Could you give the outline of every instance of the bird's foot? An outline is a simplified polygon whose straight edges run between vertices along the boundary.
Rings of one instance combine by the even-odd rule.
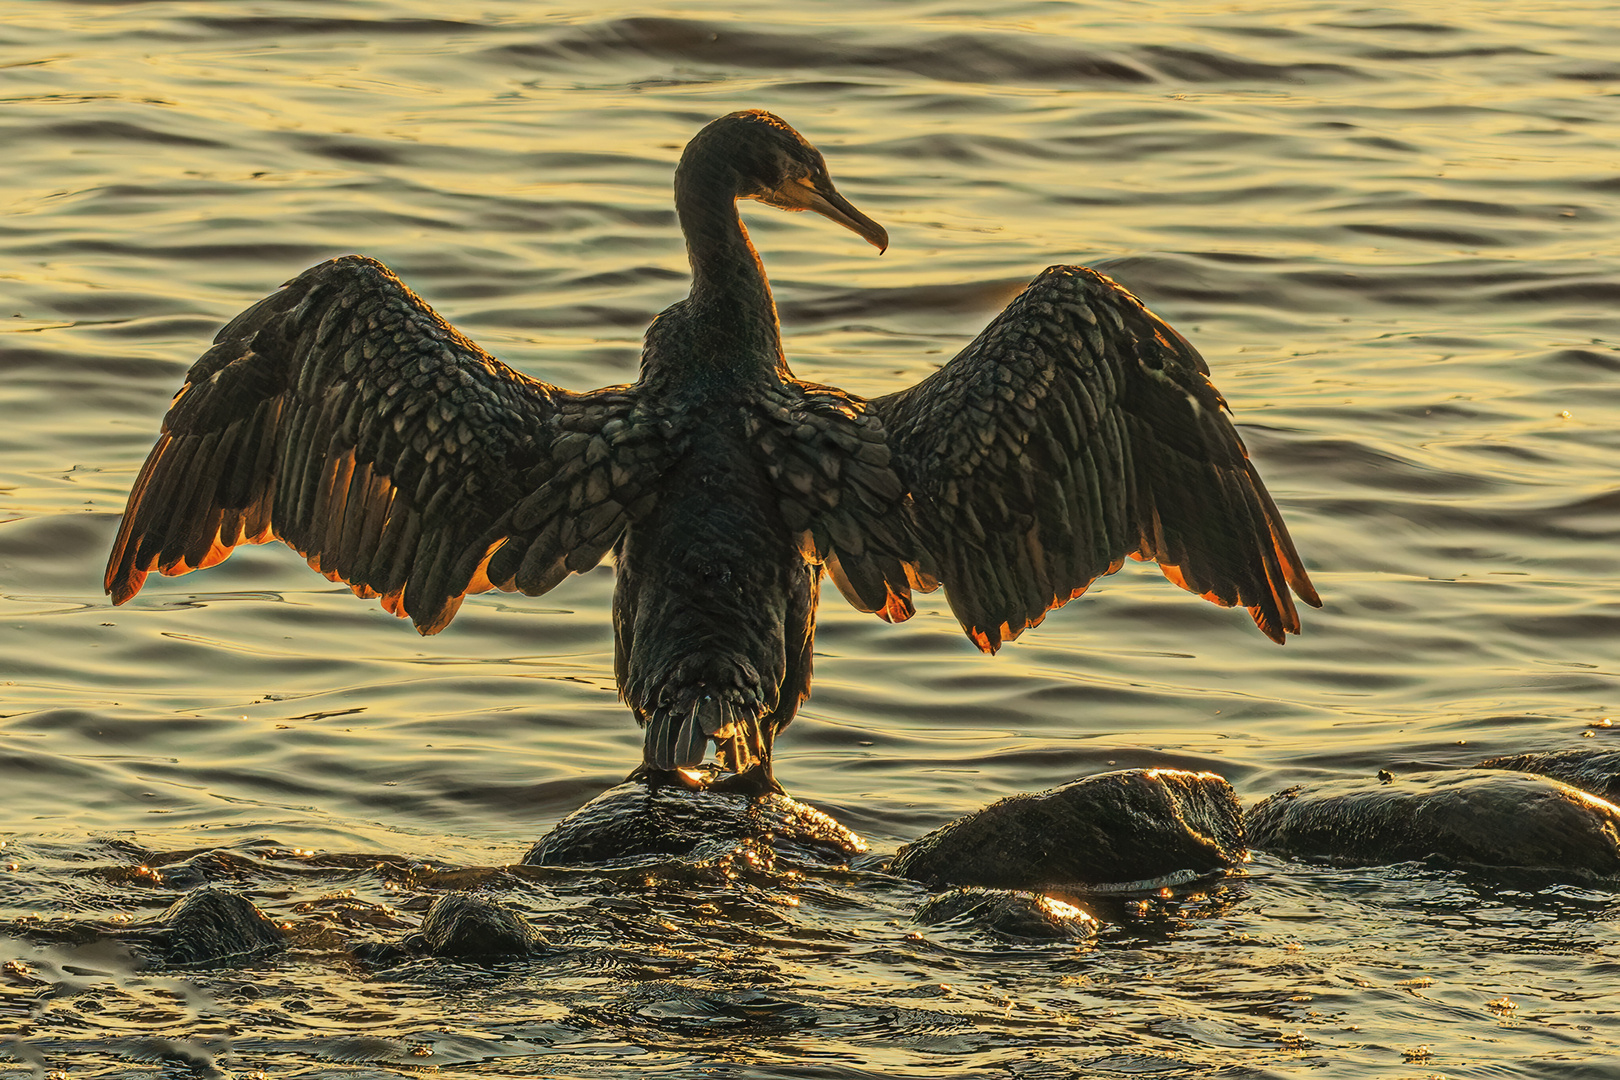
[[[785,791],[777,781],[768,763],[757,763],[738,773],[715,773],[706,785],[709,790],[740,794],[755,797],[771,794],[787,795]]]
[[[702,790],[709,786],[710,779],[715,775],[711,770],[702,767],[667,770],[655,768],[643,762],[625,778],[625,783],[640,783],[651,789],[667,786],[683,787],[689,790]]]
[[[759,762],[741,772],[726,772],[717,767],[705,766],[672,770],[655,769],[644,762],[626,777],[625,783],[640,783],[652,789],[664,786],[676,786],[695,791],[704,790],[755,797],[770,794],[786,794],[768,765]]]

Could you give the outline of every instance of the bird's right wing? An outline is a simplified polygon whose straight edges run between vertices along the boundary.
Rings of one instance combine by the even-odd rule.
[[[1131,556],[1156,560],[1170,580],[1218,604],[1246,606],[1262,632],[1277,641],[1300,627],[1289,589],[1309,604],[1320,604],[1277,508],[1251,462],[1200,357],[1184,339],[1111,279],[1083,267],[1059,266],[1046,270],[958,356],[915,387],[868,402],[888,431],[894,469],[915,500],[924,537],[954,612],[973,641],[991,653]]]
[[[570,573],[594,566],[623,532],[627,520],[650,502],[663,456],[653,425],[636,425],[636,398],[628,387],[575,394],[523,376],[497,361],[445,322],[380,263],[351,255],[314,267],[231,321],[191,370],[133,487],[104,581],[116,604],[134,597],[151,570],[174,575],[219,563],[239,544],[282,540],[306,557],[313,568],[432,633],[448,625],[466,593],[497,587],[538,595]]]

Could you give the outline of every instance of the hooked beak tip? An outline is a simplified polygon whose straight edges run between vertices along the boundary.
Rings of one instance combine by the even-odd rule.
[[[819,190],[809,182],[800,181],[790,186],[786,185],[776,193],[774,204],[786,209],[810,209],[851,230],[877,248],[880,254],[885,253],[889,245],[889,238],[885,229],[853,206],[828,183],[826,190]]]

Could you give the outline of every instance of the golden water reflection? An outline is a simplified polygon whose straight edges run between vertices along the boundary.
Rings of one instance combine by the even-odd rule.
[[[789,789],[864,833],[880,853],[990,799],[1118,766],[1217,770],[1251,800],[1295,781],[1605,743],[1616,675],[1616,337],[1620,26],[1594,5],[1015,3],[990,16],[939,4],[697,5],[606,14],[495,0],[467,15],[408,0],[333,7],[286,3],[0,4],[0,101],[8,157],[0,258],[0,800],[8,821],[0,895],[6,935],[91,916],[145,917],[166,905],[178,880],[234,879],[309,936],[287,965],[191,978],[240,1025],[241,1064],[306,1075],[357,1049],[333,1033],[433,1048],[429,1061],[592,1075],[712,1061],[839,1075],[842,1061],[907,1075],[1219,1069],[1382,1077],[1417,1045],[1443,1070],[1482,1053],[1513,1075],[1562,1076],[1604,1066],[1620,1043],[1605,965],[1617,942],[1608,887],[1486,882],[1420,867],[1348,871],[1263,859],[1205,909],[1110,923],[1087,952],[992,944],[966,930],[908,939],[916,897],[864,871],[795,883],[796,907],[755,902],[758,882],[647,891],[630,876],[511,875],[501,869],[548,824],[627,772],[639,739],[612,687],[608,568],[578,577],[539,601],[475,596],[449,632],[426,641],[277,548],[248,551],[201,575],[150,584],[136,605],[113,611],[98,586],[117,513],[183,372],[227,318],[307,266],[348,250],[380,257],[473,338],[525,371],[577,390],[633,378],[641,330],[687,287],[669,180],[680,146],[707,118],[747,105],[778,111],[822,147],[841,190],[891,232],[885,256],[824,223],[749,209],[798,374],[873,395],[910,385],[964,345],[1020,284],[1050,262],[1104,263],[1205,354],[1328,605],[1287,648],[1131,566],[991,660],[976,654],[936,596],[901,628],[826,603],[813,699],[780,744]],[[334,892],[403,909],[468,880],[508,897],[580,950],[500,978],[365,970],[326,951],[347,932]],[[102,1071],[124,1065],[84,1040],[186,1028],[198,1015],[159,974],[80,954],[62,927],[12,949],[43,982],[0,982],[7,1008],[105,963],[95,995],[66,995],[31,1020]],[[736,925],[698,924],[682,905],[714,902]],[[165,873],[166,887],[111,873],[144,865]],[[773,1009],[726,993],[768,987]],[[1512,1025],[1483,1005],[1515,1002]]]

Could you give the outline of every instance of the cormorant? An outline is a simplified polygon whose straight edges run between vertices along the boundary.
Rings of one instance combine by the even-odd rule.
[[[887,233],[836,192],[821,154],[781,118],[757,109],[717,118],[688,143],[675,173],[675,201],[694,276],[690,294],[651,323],[636,383],[577,394],[516,373],[459,333],[376,260],[350,255],[315,266],[232,320],[190,370],[132,490],[104,581],[116,604],[132,598],[150,570],[175,575],[221,562],[237,544],[284,540],[320,572],[432,634],[448,625],[466,594],[496,588],[536,596],[615,552],[615,671],[621,695],[645,730],[642,775],[654,779],[702,764],[710,739],[742,788],[773,789],[772,742],[809,693],[815,615],[823,573],[855,607],[895,622],[912,615],[911,590],[944,586],[952,610],[978,648],[991,653],[1131,557],[1156,560],[1171,581],[1220,605],[1242,605],[1274,642],[1300,627],[1291,595],[1321,605],[1286,529],[1194,347],[1111,279],[1078,265],[1049,267],[951,362],[909,389],[869,400],[794,377],[782,354],[776,310],[763,268],[736,210],[739,198],[822,214],[885,250]]]

